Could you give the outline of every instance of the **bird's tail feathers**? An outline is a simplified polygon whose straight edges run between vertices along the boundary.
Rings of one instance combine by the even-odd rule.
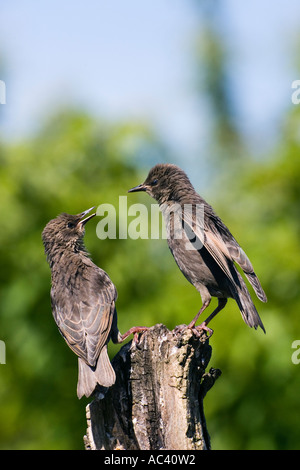
[[[259,280],[254,272],[248,273],[245,272],[245,274],[247,278],[252,286],[258,298],[263,302],[267,302],[267,298],[265,293],[261,285]]]
[[[257,329],[258,326],[266,333],[264,326],[261,319],[251,298],[250,294],[244,281],[241,275],[237,273],[239,279],[240,285],[237,289],[234,297],[240,309],[241,314],[245,322],[249,327]]]
[[[99,356],[96,366],[94,367],[89,366],[82,358],[78,358],[78,374],[77,395],[79,399],[84,395],[88,397],[92,394],[98,384],[104,387],[108,387],[112,386],[115,382],[115,373],[113,368],[110,362],[107,351],[107,344],[102,349]]]

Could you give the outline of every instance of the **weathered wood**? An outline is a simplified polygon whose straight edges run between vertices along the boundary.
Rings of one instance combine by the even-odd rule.
[[[117,450],[198,450],[211,448],[203,410],[203,399],[221,372],[215,368],[205,373],[211,356],[211,347],[205,332],[198,338],[187,328],[181,333],[170,331],[162,324],[158,324],[143,333],[137,346],[132,342],[123,346],[112,362],[117,375],[116,384],[99,397],[100,393],[87,407],[87,432],[84,438],[86,449]]]

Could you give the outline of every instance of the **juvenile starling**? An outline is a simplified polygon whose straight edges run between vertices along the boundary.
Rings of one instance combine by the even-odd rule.
[[[234,261],[241,267],[259,299],[265,303],[267,299],[249,259],[230,232],[208,203],[197,193],[183,170],[173,164],[158,164],[151,169],[144,183],[129,190],[128,192],[145,191],[158,202],[165,220],[168,244],[171,252],[179,268],[186,278],[200,293],[202,300],[202,308],[187,326],[196,332],[201,329],[207,330],[211,336],[213,331],[207,325],[215,315],[225,307],[228,298],[233,298],[237,303],[244,321],[248,326],[256,328],[260,326],[265,333],[263,324],[257,312],[245,283],[242,277],[235,267]],[[209,306],[212,296],[218,298],[218,306],[201,325],[194,327],[199,316]]]
[[[110,339],[116,343],[120,343],[131,334],[136,334],[147,329],[143,327],[134,327],[122,336],[117,328],[117,314],[115,304],[117,297],[117,290],[107,274],[93,263],[86,250],[83,241],[85,230],[85,224],[97,214],[94,213],[84,218],[93,208],[76,215],[72,215],[64,213],[49,222],[43,230],[42,237],[48,262],[51,270],[51,302],[53,315],[60,332],[71,349],[78,357],[78,374],[77,395],[80,399],[83,395],[90,396],[98,384],[104,387],[109,387],[115,383],[115,373],[108,356],[107,345]]]

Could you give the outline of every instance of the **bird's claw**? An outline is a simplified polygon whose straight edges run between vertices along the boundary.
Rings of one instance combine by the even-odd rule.
[[[212,335],[214,331],[210,328],[207,326],[205,322],[203,322],[203,323],[196,327],[194,327],[193,331],[196,330],[198,336],[200,337],[200,332],[202,331],[206,331],[208,333],[208,337],[209,339]]]
[[[177,335],[187,328],[187,325],[185,324],[181,324],[183,325],[177,325],[174,329],[174,334]]]
[[[191,323],[188,325],[183,324],[175,327],[174,332],[177,336],[179,334],[187,328],[191,330],[196,337],[200,338],[201,334],[201,331],[205,330],[208,334],[208,337],[211,337],[213,333],[213,330],[208,327],[207,326],[205,322],[198,326],[196,326],[192,323]]]
[[[123,342],[126,338],[132,334],[134,335],[133,338],[133,343],[137,345],[139,342],[139,336],[137,336],[150,328],[148,327],[132,327],[132,328],[122,335],[121,336],[119,342]]]

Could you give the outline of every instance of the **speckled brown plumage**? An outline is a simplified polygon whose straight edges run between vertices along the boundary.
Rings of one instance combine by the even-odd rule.
[[[201,295],[203,304],[201,309],[188,326],[194,329],[199,316],[208,306],[213,296],[218,298],[218,306],[213,312],[197,329],[203,328],[212,333],[207,324],[226,304],[228,298],[234,298],[238,305],[243,318],[246,324],[256,329],[259,325],[265,332],[263,324],[254,305],[246,285],[242,277],[235,267],[235,262],[241,267],[258,297],[261,301],[266,302],[267,299],[250,261],[229,230],[215,213],[213,209],[195,190],[185,172],[176,165],[168,164],[158,164],[151,169],[144,183],[132,189],[128,192],[145,191],[158,202],[165,219],[167,234],[167,239],[170,250],[178,266],[186,278],[194,285]]]

